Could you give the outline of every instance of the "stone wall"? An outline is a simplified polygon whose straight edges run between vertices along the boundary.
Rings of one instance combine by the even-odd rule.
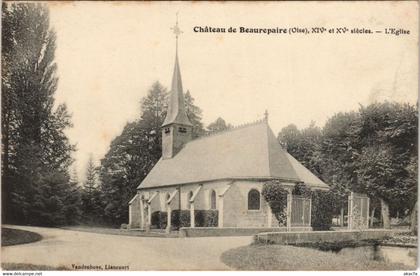
[[[209,210],[211,206],[211,192],[216,191],[216,207],[220,215],[222,206],[221,202],[223,199],[223,227],[268,227],[268,205],[261,194],[263,182],[246,180],[236,181],[225,180],[199,184],[191,184],[153,189],[149,189],[144,191],[140,191],[140,194],[145,196],[145,198],[150,198],[154,192],[158,191],[158,193],[151,203],[151,212],[160,211],[167,211],[167,207],[165,202],[168,194],[171,194],[178,189],[180,189],[171,202],[171,210],[177,210],[181,207],[182,210],[190,210],[189,198],[190,192],[195,193],[197,189],[202,186],[194,201],[194,210]],[[253,189],[260,191],[260,210],[248,210],[248,192]],[[279,227],[278,223],[274,215],[272,215],[272,227]],[[179,196],[181,199],[181,204],[179,204]],[[226,190],[230,185],[230,189]]]
[[[268,227],[268,205],[261,194],[263,182],[251,181],[238,181],[233,183],[232,187],[227,192],[224,198],[224,227]],[[260,191],[260,210],[248,210],[248,192],[253,189]],[[277,221],[273,215],[272,222],[274,227],[278,225]]]
[[[393,232],[392,230],[378,229],[373,229],[371,230],[357,231],[353,230],[339,231],[324,231],[302,232],[283,232],[261,233],[257,234],[255,240],[260,243],[281,244],[291,244],[323,242],[338,242],[360,240],[381,239],[391,235]]]
[[[286,227],[268,228],[256,228],[250,227],[246,228],[230,227],[219,228],[209,227],[201,227],[197,228],[181,228],[179,231],[179,237],[199,237],[222,236],[251,236],[259,233],[268,232],[272,232],[287,231]],[[292,231],[312,231],[312,227],[295,227],[290,229]]]

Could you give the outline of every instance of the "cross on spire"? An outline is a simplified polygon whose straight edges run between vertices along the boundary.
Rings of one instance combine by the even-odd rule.
[[[175,34],[176,40],[176,54],[178,51],[178,36],[184,32],[179,28],[178,21],[178,11],[176,14],[176,22],[175,26],[170,29],[172,29],[174,34]]]

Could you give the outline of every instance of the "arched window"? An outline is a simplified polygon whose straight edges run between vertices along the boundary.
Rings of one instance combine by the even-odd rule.
[[[216,208],[216,192],[213,190],[212,189],[210,196],[210,209],[215,210]]]
[[[248,210],[260,210],[260,195],[259,191],[253,189],[249,191],[248,196]]]
[[[191,207],[191,203],[190,200],[191,200],[193,196],[193,192],[191,190],[188,194],[188,199],[187,197],[188,205],[188,209],[192,208]]]

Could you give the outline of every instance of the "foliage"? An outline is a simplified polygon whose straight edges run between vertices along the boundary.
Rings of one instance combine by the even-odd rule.
[[[1,246],[7,246],[21,244],[30,243],[38,241],[42,239],[42,236],[37,233],[24,230],[1,227]]]
[[[345,241],[336,241],[332,242],[326,241],[313,242],[303,243],[298,243],[293,246],[305,247],[314,248],[323,251],[331,251],[335,253],[341,252],[340,251],[344,248],[350,248],[372,246],[378,246],[381,242],[381,240],[349,240]]]
[[[195,226],[198,227],[217,227],[218,225],[218,210],[195,210]]]
[[[347,198],[351,191],[365,193],[371,198],[371,210],[378,209],[380,200],[389,205],[391,215],[406,214],[412,210],[417,198],[417,170],[418,166],[417,157],[417,124],[418,120],[417,107],[407,104],[383,102],[360,107],[358,111],[343,113],[338,113],[328,119],[321,131],[315,127],[313,123],[306,129],[300,130],[295,125],[290,125],[282,129],[278,136],[279,141],[287,151],[322,180],[330,185],[332,194],[333,208],[333,213],[338,216],[341,208],[347,208]],[[382,216],[387,216],[386,209],[382,209]]]
[[[413,169],[417,167],[417,125],[418,117],[416,109],[409,105],[385,103],[371,105],[367,107],[361,107],[360,112],[363,123],[360,125],[359,130],[361,141],[364,146],[361,150],[359,158],[359,164],[357,172],[364,189],[371,195],[382,199],[389,203],[395,214],[397,210],[403,213],[405,209],[412,209],[416,201],[417,181],[412,178],[417,176]]]
[[[271,181],[264,183],[262,190],[262,194],[265,200],[269,205],[273,213],[278,221],[280,225],[285,225],[287,216],[286,212],[287,200],[287,196],[288,192],[277,182]]]
[[[231,124],[226,123],[226,122],[223,118],[219,117],[214,121],[215,122],[210,123],[207,127],[208,132],[211,133],[219,132],[230,129],[233,127]]]
[[[218,210],[194,210],[195,220],[195,227],[217,227],[218,223]],[[178,229],[182,227],[190,227],[190,210],[173,210],[171,213],[171,225],[174,230]],[[167,226],[167,212],[161,211],[156,211],[152,213],[151,222],[153,226],[159,229],[165,229]]]
[[[161,211],[156,211],[152,213],[151,218],[151,225],[156,228],[159,229],[165,229],[167,225],[167,212]]]
[[[190,227],[190,210],[173,210],[171,213],[171,225],[174,230],[176,230],[183,227]]]
[[[87,164],[86,171],[86,175],[85,180],[83,184],[82,195],[82,206],[83,222],[89,224],[99,224],[103,223],[103,211],[102,211],[104,207],[102,201],[102,197],[97,180],[97,173],[98,169],[95,165],[92,156],[90,156]]]
[[[303,183],[296,183],[292,192],[293,195],[296,195],[301,196],[306,198],[310,198],[312,194],[312,192],[309,186]]]
[[[80,207],[81,203],[79,187],[74,185],[69,185],[69,179],[65,174],[59,173],[54,173],[49,175],[43,176],[39,179],[37,184],[33,202],[31,216],[27,221],[29,223],[35,225],[53,226],[57,225],[74,224],[78,223],[81,215]]]
[[[11,223],[45,223],[49,225],[74,223],[79,215],[79,191],[70,181],[68,170],[72,162],[71,154],[74,149],[65,134],[65,130],[72,126],[66,105],[55,103],[54,98],[58,80],[56,73],[57,67],[54,61],[56,34],[50,29],[48,9],[43,4],[25,3],[2,3],[2,140],[2,220]],[[52,196],[46,196],[44,192]]]
[[[185,101],[185,106],[187,115],[193,125],[192,135],[194,139],[195,138],[202,136],[205,132],[203,124],[201,121],[202,119],[202,112],[201,108],[200,108],[194,104],[195,100],[192,96],[189,90],[186,91],[184,99]]]
[[[332,222],[334,206],[336,203],[333,196],[332,192],[327,191],[323,191],[315,190],[312,195],[312,204],[311,225],[314,230],[330,230]]]
[[[127,123],[121,134],[112,141],[109,150],[101,161],[99,172],[99,178],[101,183],[100,190],[102,197],[102,205],[104,209],[103,216],[106,222],[118,225],[128,221],[128,203],[135,194],[138,186],[161,157],[161,127],[166,115],[168,92],[159,82],[155,82],[149,90],[147,96],[140,101],[141,105],[141,116],[136,121]],[[201,116],[201,109],[194,105],[194,100],[188,92],[186,95],[186,105],[189,115],[194,127],[195,135],[199,135],[202,129]]]
[[[322,135],[320,127],[315,126],[315,122],[312,121],[309,127],[302,130],[299,130],[296,126],[292,124],[287,126],[280,131],[278,135],[278,139],[280,143],[287,151],[289,153],[302,163],[306,167],[314,173],[315,175],[320,176],[322,171],[321,168],[321,161],[319,155],[319,148],[321,144]]]

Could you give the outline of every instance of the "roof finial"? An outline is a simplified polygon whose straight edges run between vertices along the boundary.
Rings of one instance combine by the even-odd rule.
[[[265,121],[268,121],[268,116],[269,114],[267,108],[264,113],[264,117]]]
[[[178,25],[178,13],[180,12],[176,12],[176,24],[175,26],[170,29],[172,29],[174,34],[175,34],[176,40],[176,55],[178,52],[178,36],[183,33],[180,29]]]

